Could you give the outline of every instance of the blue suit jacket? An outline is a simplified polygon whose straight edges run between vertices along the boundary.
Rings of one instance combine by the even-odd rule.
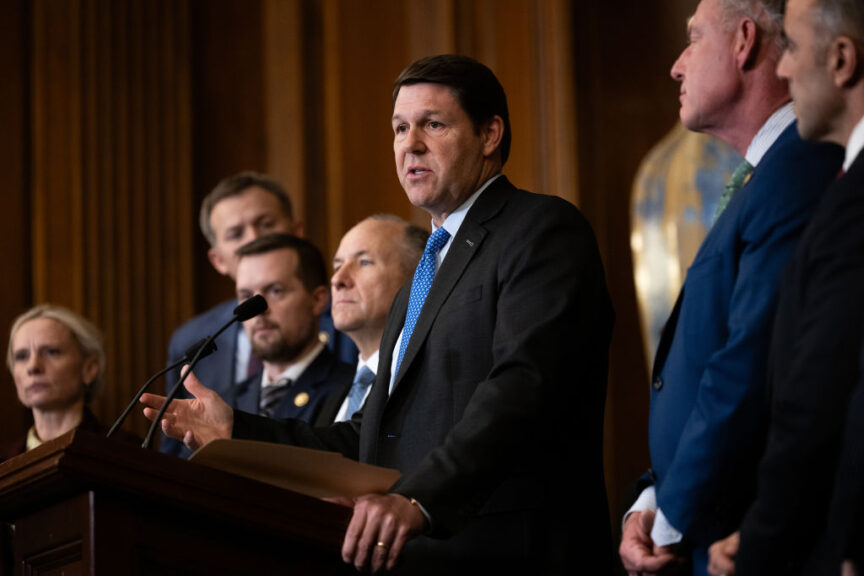
[[[323,413],[323,408],[331,396],[343,398],[352,384],[354,367],[339,361],[334,354],[325,347],[292,385],[276,408],[273,416],[280,419],[296,418],[317,426],[330,426],[336,414]],[[255,414],[259,412],[262,376],[258,373],[235,387],[232,406],[236,409]]]
[[[218,393],[227,403],[232,404],[236,386],[243,381],[234,381],[238,331],[242,329],[241,323],[235,323],[216,339],[217,351],[201,361],[195,368],[195,374],[202,383]],[[237,300],[231,300],[222,303],[181,325],[173,334],[169,346],[168,357],[170,363],[181,357],[187,348],[202,338],[214,333],[232,318],[233,311],[237,304]],[[352,366],[356,364],[357,348],[348,337],[335,330],[329,304],[320,319],[320,331],[328,333],[328,347],[336,352],[339,360]],[[188,458],[190,453],[181,442],[163,436],[160,446],[162,452]],[[170,391],[179,379],[180,371],[170,371],[166,376],[166,390]],[[180,397],[185,397],[185,391],[181,391]]]
[[[836,178],[842,159],[842,150],[835,146],[813,144],[800,140],[794,124],[784,131],[758,164],[749,182],[736,194],[705,239],[689,269],[676,306],[662,334],[653,372],[650,413],[650,449],[659,505],[671,524],[684,533],[685,541],[695,546],[694,573],[705,573],[704,548],[736,528],[755,489],[755,470],[763,447],[766,424],[764,390],[772,320],[776,307],[781,275],[824,189]]]

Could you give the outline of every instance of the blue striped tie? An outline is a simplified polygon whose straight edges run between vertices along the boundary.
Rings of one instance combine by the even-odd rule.
[[[348,396],[348,405],[345,416],[345,420],[350,420],[353,415],[361,406],[367,389],[375,381],[375,375],[368,366],[364,365],[356,374]]]
[[[400,348],[394,377],[398,374],[409,341],[427,296],[436,272],[437,254],[450,238],[449,232],[441,226],[429,237],[423,254],[418,264],[413,278]]]

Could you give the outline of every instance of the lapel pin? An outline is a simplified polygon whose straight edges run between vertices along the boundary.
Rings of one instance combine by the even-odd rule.
[[[309,395],[305,392],[301,392],[295,396],[294,401],[295,406],[300,407],[305,406],[309,401]]]

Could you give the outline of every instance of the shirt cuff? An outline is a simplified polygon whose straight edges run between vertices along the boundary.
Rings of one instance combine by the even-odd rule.
[[[634,503],[625,514],[622,520],[622,532],[627,519],[632,513],[647,510],[655,511],[657,509],[656,498],[656,491],[654,486],[649,486],[642,490],[642,491]]]
[[[683,534],[673,527],[666,518],[661,509],[657,509],[657,511],[651,533],[651,538],[655,545],[660,546],[666,546],[678,543],[683,539]]]
[[[416,505],[426,519],[427,532],[432,530],[432,519],[429,513],[421,503],[415,499],[409,497],[409,500],[412,505]]]

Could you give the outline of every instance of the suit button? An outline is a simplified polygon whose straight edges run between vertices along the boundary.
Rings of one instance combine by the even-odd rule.
[[[652,383],[652,387],[656,390],[658,391],[663,388],[663,381],[661,377],[657,376],[653,379]]]

